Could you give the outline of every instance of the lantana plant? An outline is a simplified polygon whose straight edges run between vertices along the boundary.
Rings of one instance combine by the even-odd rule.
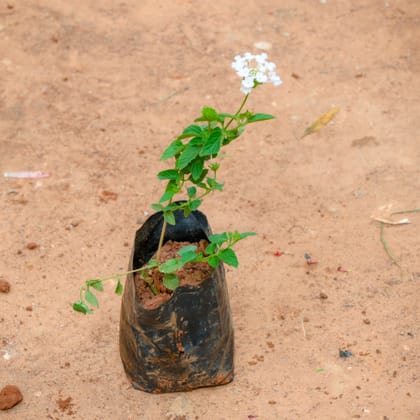
[[[200,207],[205,197],[213,191],[223,191],[223,185],[216,176],[220,165],[217,159],[222,148],[228,145],[242,134],[248,124],[273,119],[273,115],[262,113],[253,113],[243,108],[253,90],[260,85],[267,83],[277,86],[283,83],[275,71],[276,65],[268,61],[266,53],[256,54],[246,53],[242,56],[235,56],[232,67],[241,79],[241,90],[245,95],[238,109],[234,114],[219,112],[210,107],[204,107],[199,117],[194,120],[194,124],[187,126],[179,136],[174,139],[162,154],[161,160],[174,159],[171,168],[157,173],[158,178],[166,183],[165,189],[158,202],[151,204],[153,210],[163,213],[164,219],[156,257],[141,268],[107,277],[87,280],[80,289],[80,300],[73,304],[73,310],[87,314],[93,312],[91,308],[99,306],[97,297],[93,291],[103,291],[103,282],[110,280],[116,280],[115,294],[121,295],[123,291],[122,277],[131,273],[139,272],[142,279],[147,283],[154,294],[159,293],[148,273],[152,270],[159,270],[163,275],[164,286],[170,290],[175,290],[179,284],[177,273],[188,263],[206,262],[213,268],[222,262],[234,267],[239,265],[238,259],[232,247],[239,241],[256,233],[250,232],[240,233],[236,231],[210,235],[209,242],[204,252],[198,252],[196,244],[185,246],[178,251],[178,257],[160,263],[160,254],[167,226],[175,224],[175,211],[183,211],[185,217]],[[183,201],[176,200],[179,196]]]

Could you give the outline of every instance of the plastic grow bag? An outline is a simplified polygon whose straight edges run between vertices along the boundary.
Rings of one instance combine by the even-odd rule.
[[[223,265],[219,264],[209,277],[197,286],[180,286],[174,292],[169,301],[154,309],[145,309],[137,297],[132,273],[128,275],[122,300],[120,323],[120,355],[126,373],[134,388],[153,393],[185,391],[197,388],[225,384],[233,380],[234,370],[233,361],[234,341],[230,307]],[[137,232],[129,268],[139,268],[149,260],[157,250],[163,222],[162,212],[150,216]],[[197,242],[202,239],[207,239],[211,232],[207,219],[203,213],[194,210],[186,219],[181,211],[176,211],[176,226],[168,225],[164,240]]]

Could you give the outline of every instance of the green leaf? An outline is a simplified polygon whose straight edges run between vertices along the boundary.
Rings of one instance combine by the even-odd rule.
[[[165,273],[172,273],[175,271],[179,270],[183,265],[179,259],[170,259],[160,265],[159,270],[160,272]]]
[[[220,165],[219,163],[211,163],[213,164],[209,164],[209,168],[214,172],[215,172],[219,169]]]
[[[223,123],[225,118],[236,119],[237,117],[236,115],[227,113],[219,113],[219,121]]]
[[[259,113],[251,115],[248,119],[247,122],[250,123],[267,120],[274,119],[275,117],[275,116],[268,114],[257,114]]]
[[[196,249],[197,251],[197,246],[195,245],[188,245],[183,247],[176,253],[181,256],[192,251],[195,253]]]
[[[189,202],[189,207],[191,211],[193,211],[197,210],[200,206],[202,202],[202,200],[197,199]]]
[[[170,290],[175,290],[179,285],[179,280],[176,274],[170,273],[166,273],[165,275],[164,273],[163,283],[166,288]]]
[[[213,243],[209,244],[206,248],[205,252],[210,255],[211,254],[213,254],[216,250],[218,245],[216,243]]]
[[[191,172],[192,179],[195,181],[197,181],[199,180],[201,175],[202,175],[204,164],[204,159],[195,159],[191,164],[190,168]]]
[[[88,282],[89,286],[91,286],[96,290],[101,291],[105,290],[103,288],[103,284],[101,280],[91,280]]]
[[[176,162],[176,168],[180,170],[184,168],[197,157],[201,148],[199,145],[189,144],[188,144],[178,158]]]
[[[174,191],[167,191],[161,196],[160,201],[161,203],[167,201],[168,201],[177,193]]]
[[[171,211],[165,211],[163,215],[164,215],[164,219],[167,223],[171,225],[175,225],[176,223],[175,217],[173,212]]]
[[[215,109],[208,107],[204,107],[202,110],[202,116],[194,120],[197,122],[202,121],[209,121],[207,122],[217,121],[219,117],[219,115],[216,111]]]
[[[173,141],[163,153],[161,157],[161,160],[165,160],[169,158],[173,157],[179,153],[183,150],[185,146],[183,144],[181,140],[177,139]]]
[[[196,187],[188,187],[187,190],[188,197],[191,198],[195,196],[197,192],[197,191]]]
[[[214,234],[209,236],[209,239],[211,243],[214,243],[218,245],[222,245],[223,243],[227,241],[228,237],[226,232],[224,232],[220,234]]]
[[[152,209],[158,212],[163,210],[163,208],[164,208],[162,204],[158,203],[155,203],[151,205]]]
[[[163,201],[168,201],[176,194],[180,191],[180,188],[176,182],[171,180],[172,181],[169,181],[166,187],[165,192],[160,199],[160,203],[165,202]]]
[[[200,126],[196,125],[191,125],[184,129],[184,130],[181,136],[184,138],[198,136],[198,137],[201,136],[202,132],[202,128]]]
[[[208,259],[208,264],[213,268],[217,267],[217,264],[218,266],[220,259],[219,261],[219,257],[215,255],[216,256],[210,256]]]
[[[98,301],[96,297],[90,290],[91,289],[87,289],[85,292],[85,298],[88,303],[92,306],[98,308],[99,306],[99,305]]]
[[[117,284],[114,292],[118,295],[122,295],[123,291],[123,286],[119,278],[117,280]]]
[[[220,128],[216,127],[211,133],[209,137],[206,141],[203,148],[201,150],[199,154],[202,156],[216,155],[220,150],[221,146],[222,146],[223,134]]]
[[[242,232],[244,233],[240,233],[240,239],[245,239],[247,237],[251,236],[255,236],[257,235],[256,232]]]
[[[195,250],[193,251],[189,251],[185,253],[181,256],[181,260],[182,264],[185,264],[190,262],[194,260],[195,260],[197,255]]]
[[[157,260],[155,259],[150,259],[146,266],[144,266],[144,269],[152,269],[159,266],[157,265],[159,265]],[[144,277],[144,271],[141,271],[141,275],[143,279]]]
[[[239,264],[238,259],[234,251],[230,248],[226,248],[219,253],[219,257],[223,262],[236,268]]]
[[[217,182],[214,178],[208,177],[207,178],[207,182],[209,186],[212,190],[217,190],[222,191],[223,189],[223,184]]]
[[[80,301],[76,302],[72,305],[73,310],[84,314],[92,314],[93,312],[84,302]]]
[[[157,175],[160,180],[171,180],[178,181],[180,177],[179,173],[177,170],[173,169],[169,169],[159,172],[158,175]]]

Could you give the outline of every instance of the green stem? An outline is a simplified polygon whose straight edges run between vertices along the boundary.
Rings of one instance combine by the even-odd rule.
[[[239,108],[234,115],[237,116],[242,110],[249,96],[249,94],[246,94]],[[226,130],[230,125],[233,122],[234,118],[231,118],[231,119],[225,127]]]

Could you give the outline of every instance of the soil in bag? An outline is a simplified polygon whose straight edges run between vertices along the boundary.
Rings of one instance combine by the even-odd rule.
[[[135,388],[154,393],[184,391],[207,386],[213,386],[228,383],[233,379],[233,330],[224,270],[222,264],[213,269],[203,262],[197,265],[188,264],[179,272],[180,286],[173,292],[166,290],[162,284],[160,288],[161,293],[156,298],[143,280],[132,275],[128,275],[122,302],[120,326],[120,351],[123,365],[128,377]],[[167,259],[176,257],[176,252],[182,247],[188,244],[196,244],[199,250],[204,250],[208,242],[208,237],[211,233],[207,220],[203,213],[196,211],[185,218],[182,212],[176,212],[176,225],[167,227],[160,258]],[[140,268],[156,253],[163,222],[162,213],[156,213],[149,218],[137,232],[130,267]]]

